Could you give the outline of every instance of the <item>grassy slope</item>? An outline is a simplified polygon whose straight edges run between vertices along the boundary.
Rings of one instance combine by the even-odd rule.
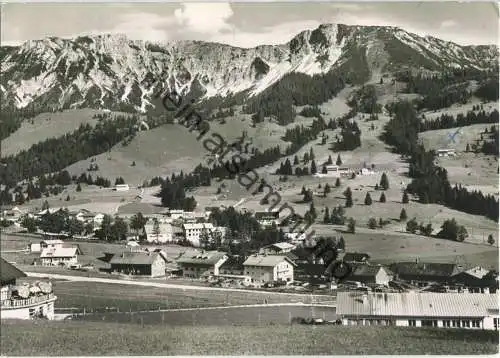
[[[33,125],[30,120],[24,121],[19,129],[1,142],[2,152],[2,156],[6,156],[16,154],[21,151],[29,149],[32,145],[53,137],[58,137],[76,130],[82,124],[87,123],[94,126],[98,120],[92,118],[94,114],[100,113],[104,113],[103,111],[88,109],[80,109],[76,110],[66,110],[62,112],[40,114],[33,118]],[[116,115],[125,113],[113,113],[112,116]]]
[[[84,322],[21,322],[9,321],[2,324],[2,355],[36,355],[154,355],[281,355],[404,354],[493,354],[498,352],[498,335],[493,332],[455,330],[365,327],[295,326],[284,325],[225,327],[184,327],[166,328],[159,330],[157,326]]]

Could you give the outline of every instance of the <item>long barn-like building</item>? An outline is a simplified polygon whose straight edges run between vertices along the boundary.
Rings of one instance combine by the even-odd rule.
[[[372,325],[395,326],[424,327],[458,328],[473,329],[498,330],[499,316],[499,294],[468,293],[464,294],[452,293],[424,293],[418,292],[396,293],[371,293],[365,294],[350,292],[339,292],[337,296],[337,314],[341,317],[343,325]]]

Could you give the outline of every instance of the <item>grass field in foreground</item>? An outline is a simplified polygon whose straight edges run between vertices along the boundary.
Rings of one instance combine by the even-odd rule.
[[[184,327],[166,328],[159,330],[157,326],[145,326],[140,329],[135,324],[117,324],[86,322],[50,321],[27,322],[15,321],[2,321],[2,355],[38,356],[117,355],[331,355],[354,354],[362,355],[411,354],[493,354],[498,352],[498,334],[494,332],[458,330],[402,328],[396,327],[297,326],[283,325],[221,327],[217,326],[199,327]]]
[[[58,298],[55,309],[71,307],[86,308],[87,312],[91,309],[98,309],[108,307],[118,308],[122,312],[142,310],[154,310],[160,307],[164,309],[191,308],[235,305],[258,304],[263,304],[266,299],[268,303],[289,303],[300,302],[309,303],[312,296],[277,295],[269,294],[265,292],[257,292],[253,293],[232,291],[210,291],[163,288],[89,282],[54,281],[54,291]]]

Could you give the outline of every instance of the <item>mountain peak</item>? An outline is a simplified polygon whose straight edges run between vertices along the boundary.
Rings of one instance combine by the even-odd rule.
[[[264,45],[248,49],[200,41],[177,41],[165,43],[132,40],[123,34],[97,34],[81,36],[72,39],[50,38],[29,41],[18,47],[2,47],[0,53],[3,74],[0,85],[5,93],[2,105],[11,105],[21,108],[33,103],[55,108],[68,107],[126,108],[142,111],[148,106],[151,89],[142,87],[146,76],[166,75],[166,86],[180,93],[187,93],[195,86],[208,96],[223,96],[245,91],[252,95],[258,94],[290,73],[302,73],[308,75],[321,75],[333,70],[368,73],[379,76],[383,73],[403,68],[413,67],[436,71],[448,68],[470,67],[480,70],[486,70],[498,64],[498,48],[485,46],[463,46],[431,37],[421,37],[396,27],[361,26],[327,23],[312,29],[300,32],[285,45]]]

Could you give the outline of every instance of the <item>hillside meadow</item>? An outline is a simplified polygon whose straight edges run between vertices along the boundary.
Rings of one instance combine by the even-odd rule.
[[[160,330],[155,325],[121,324],[100,322],[42,321],[29,322],[9,321],[2,321],[2,355],[34,356],[49,355],[53,356],[118,355],[333,355],[444,354],[463,354],[470,355],[498,353],[498,334],[494,332],[463,330],[425,329],[386,327],[303,326],[281,325],[241,326],[204,326],[166,327]]]

